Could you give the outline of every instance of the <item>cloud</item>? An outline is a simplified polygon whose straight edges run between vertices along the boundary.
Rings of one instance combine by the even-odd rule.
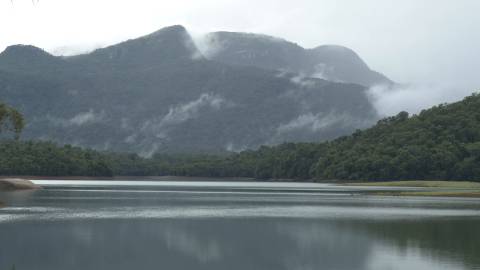
[[[54,55],[59,56],[70,56],[89,53],[97,49],[105,47],[109,45],[108,43],[98,44],[100,43],[94,43],[90,44],[78,44],[67,46],[60,46],[50,49],[49,52]]]
[[[311,76],[311,77],[325,80],[336,82],[343,82],[343,81],[333,77],[328,74],[335,74],[335,70],[334,67],[329,66],[323,63],[321,63],[315,66],[315,71]]]
[[[401,111],[406,111],[410,113],[419,113],[420,111],[442,103],[458,101],[476,91],[474,89],[470,89],[467,87],[458,87],[435,84],[411,84],[407,85],[399,85],[392,87],[383,85],[379,85],[372,87],[368,90],[368,95],[370,100],[376,109],[380,116],[388,116],[395,115]]]
[[[47,115],[46,117],[49,122],[55,125],[60,126],[66,127],[73,126],[82,126],[88,124],[100,122],[104,120],[105,116],[105,112],[101,111],[103,112],[96,113],[93,109],[89,109],[91,110],[85,112],[81,112],[68,119],[56,117],[56,116]]]
[[[238,153],[247,150],[249,147],[246,145],[237,145],[232,142],[230,142],[226,144],[225,149],[226,150],[230,152],[234,152]]]
[[[181,1],[160,1],[140,0],[136,1],[94,0],[75,1],[61,0],[40,1],[34,5],[29,1],[0,1],[0,25],[5,26],[0,28],[0,51],[10,44],[32,44],[50,51],[58,50],[58,54],[72,54],[97,48],[96,44],[108,45],[147,34],[169,25],[182,24],[195,34],[221,30],[263,33],[288,39],[305,47],[315,47],[322,44],[339,44],[347,46],[358,52],[372,68],[392,77],[393,81],[408,82],[436,81],[442,79],[468,82],[471,87],[480,86],[478,72],[480,65],[480,38],[474,34],[480,31],[479,1],[471,0],[452,1],[448,0],[411,0],[397,1],[367,0],[363,1],[309,0],[269,0],[257,1],[253,10],[251,1],[227,0]],[[89,14],[89,20],[84,20],[84,14]],[[60,46],[75,48],[71,51]],[[116,12],[109,12],[114,6]]]
[[[104,117],[103,116],[99,114],[95,114],[93,110],[91,109],[87,112],[83,112],[76,115],[67,121],[70,123],[70,124],[80,126],[89,123],[96,122],[102,119]]]
[[[309,78],[303,74],[299,74],[290,78],[290,82],[301,87],[305,87],[306,88],[311,87],[315,85],[315,81],[310,78]]]
[[[202,108],[209,107],[213,109],[219,109],[225,103],[224,99],[216,95],[208,93],[204,93],[197,99],[192,101],[185,104],[181,104],[170,108],[168,113],[160,120],[159,125],[160,127],[178,124],[186,121],[190,119],[198,117],[199,112]]]
[[[210,33],[208,34],[202,34],[193,36],[193,39],[195,44],[198,49],[207,59],[212,57],[214,56],[221,51],[224,45],[217,37],[217,33]]]
[[[143,151],[141,151],[140,155],[146,157],[151,157],[156,152],[157,152],[163,142],[169,139],[168,134],[174,127],[187,121],[193,119],[198,118],[203,110],[212,110],[217,111],[224,107],[232,106],[232,103],[226,100],[218,95],[210,93],[203,93],[197,99],[171,107],[166,115],[145,121],[141,126],[139,132],[132,134],[124,139],[125,143],[138,143],[145,146]],[[139,138],[147,138],[142,140]]]
[[[157,143],[152,143],[146,147],[141,151],[140,151],[139,155],[142,157],[146,158],[150,158],[157,152],[159,148],[159,144]]]
[[[309,130],[313,132],[317,132],[327,127],[335,124],[344,123],[350,122],[351,117],[345,114],[340,114],[332,113],[324,114],[320,113],[316,114],[309,112],[309,113],[301,115],[289,122],[278,127],[277,130],[278,133],[287,133],[292,131],[301,129],[305,129]]]

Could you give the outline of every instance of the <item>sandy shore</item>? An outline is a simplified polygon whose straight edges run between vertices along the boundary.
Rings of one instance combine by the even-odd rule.
[[[7,191],[26,190],[39,189],[40,187],[29,180],[17,178],[6,178],[4,179],[0,179],[0,191]]]

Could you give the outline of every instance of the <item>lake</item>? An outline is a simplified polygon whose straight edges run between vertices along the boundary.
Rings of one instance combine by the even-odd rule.
[[[440,198],[388,197],[366,195],[366,191],[393,188],[352,187],[307,183],[207,182],[164,181],[160,182],[138,181],[43,181],[35,181],[45,189],[25,192],[0,193],[0,200],[8,205],[0,210],[0,270],[36,270],[82,270],[91,269],[114,270],[150,269],[267,270],[353,269],[358,270],[420,269],[431,270],[480,269],[480,199]]]

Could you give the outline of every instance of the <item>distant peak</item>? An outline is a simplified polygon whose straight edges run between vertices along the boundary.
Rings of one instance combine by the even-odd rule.
[[[252,39],[263,40],[274,41],[289,42],[286,40],[281,38],[263,34],[255,33],[239,32],[220,31],[216,32],[213,32],[206,35],[212,37],[216,37],[214,36],[232,38]]]
[[[322,45],[311,49],[314,51],[326,51],[334,53],[351,54],[357,55],[355,51],[347,47],[339,45]]]
[[[161,35],[178,34],[183,35],[187,35],[188,33],[185,27],[181,25],[172,25],[174,26],[170,26],[162,28],[152,33],[145,36],[144,35],[145,38],[158,36]]]
[[[204,58],[195,46],[191,37],[185,28],[180,25],[175,25],[160,29],[154,32],[134,39],[130,39],[107,47],[98,49],[77,59],[84,59],[86,57],[98,64],[119,64],[127,66],[138,65],[140,66],[155,63],[160,63],[177,59],[185,59],[196,60]]]
[[[55,57],[42,49],[31,45],[27,45],[19,44],[17,45],[12,45],[7,47],[0,55],[13,55],[21,57],[21,56],[25,56],[29,57],[34,56],[44,56]]]

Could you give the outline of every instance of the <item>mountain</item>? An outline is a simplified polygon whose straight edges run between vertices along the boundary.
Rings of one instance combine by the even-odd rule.
[[[257,147],[264,144],[276,144],[285,141],[314,141],[330,139],[371,125],[378,117],[366,94],[366,88],[360,85],[334,82],[316,78],[310,78],[295,73],[244,65],[233,65],[210,60],[199,51],[185,28],[181,26],[172,26],[143,37],[130,40],[86,54],[68,57],[57,57],[32,46],[17,45],[8,47],[0,56],[0,100],[20,110],[25,116],[27,123],[23,134],[26,139],[52,140],[56,142],[90,147],[101,150],[133,151],[148,156],[156,152],[213,152],[236,151]]]
[[[336,45],[326,45],[317,47],[313,49],[305,49],[294,43],[279,38],[257,34],[229,32],[214,32],[207,35],[199,42],[206,56],[212,60],[233,65],[252,66],[261,68],[293,72],[301,74],[305,76],[319,78],[339,82],[353,83],[363,85],[368,87],[379,84],[385,84],[389,85],[394,83],[384,75],[370,69],[367,65],[355,52],[348,48]]]

